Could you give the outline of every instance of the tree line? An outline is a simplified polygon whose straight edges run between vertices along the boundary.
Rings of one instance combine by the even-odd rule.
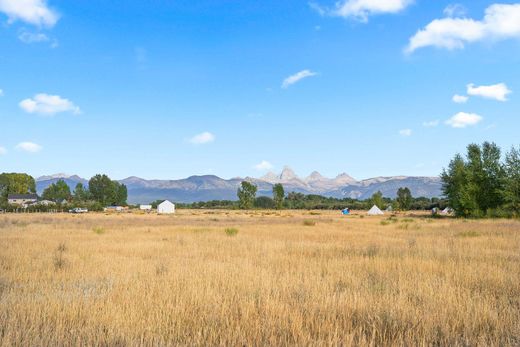
[[[499,147],[495,143],[485,142],[481,145],[475,144],[468,145],[466,156],[458,154],[452,159],[447,169],[443,170],[441,177],[443,184],[443,193],[450,205],[458,216],[467,217],[520,217],[520,148],[513,147],[503,156]]]
[[[243,181],[237,191],[237,201],[227,200],[216,200],[183,204],[177,204],[177,208],[210,209],[271,209],[340,210],[347,207],[356,210],[367,210],[375,204],[382,209],[390,207],[395,210],[430,210],[434,208],[443,209],[447,206],[447,202],[443,199],[437,198],[413,197],[409,188],[405,187],[398,188],[396,199],[384,197],[380,191],[375,192],[370,198],[362,200],[350,198],[340,198],[328,197],[312,194],[304,194],[300,192],[290,192],[286,194],[282,184],[275,184],[272,189],[272,196],[257,196],[257,187],[252,183],[247,181]]]
[[[103,207],[114,205],[126,206],[128,196],[127,187],[103,174],[97,174],[90,179],[86,188],[81,182],[77,184],[72,192],[66,182],[62,179],[49,185],[42,193],[42,199],[51,201],[60,205],[69,203],[73,203],[77,207],[86,207],[92,210],[102,210]],[[27,194],[36,193],[36,184],[34,178],[29,175],[22,173],[2,173],[0,176],[0,206],[7,207],[8,195],[13,194]]]

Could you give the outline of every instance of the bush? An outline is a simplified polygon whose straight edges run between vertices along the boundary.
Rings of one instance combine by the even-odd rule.
[[[105,232],[105,230],[103,228],[99,227],[95,227],[93,230],[93,232],[99,235],[104,234]]]
[[[315,226],[316,224],[316,222],[312,220],[304,220],[303,223],[304,226]]]
[[[239,230],[235,228],[226,228],[225,231],[226,235],[230,236],[234,236],[238,234]]]

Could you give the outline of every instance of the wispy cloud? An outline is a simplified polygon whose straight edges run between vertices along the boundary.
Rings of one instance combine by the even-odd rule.
[[[443,12],[446,17],[463,17],[466,15],[467,11],[466,7],[460,4],[450,4],[445,8]]]
[[[43,148],[41,145],[31,142],[21,142],[15,147],[18,151],[19,150],[30,153],[36,153],[40,152]]]
[[[50,39],[46,34],[42,33],[35,33],[26,31],[22,31],[19,35],[18,38],[23,42],[28,44],[35,43],[48,42]]]
[[[439,120],[435,120],[431,121],[423,122],[423,126],[426,127],[435,127],[439,125]]]
[[[29,113],[35,113],[50,116],[52,116],[58,113],[66,112],[70,112],[74,114],[80,114],[81,112],[80,108],[73,103],[73,102],[58,95],[51,95],[43,93],[40,93],[31,98],[26,99],[21,101],[19,105],[23,110]]]
[[[204,132],[193,136],[190,140],[190,142],[193,144],[198,144],[196,145],[203,144],[207,144],[212,142],[216,139],[215,135],[209,132]]]
[[[269,162],[265,160],[263,160],[258,164],[253,167],[258,170],[268,170],[273,168],[273,165]]]
[[[413,131],[410,129],[403,129],[399,131],[399,134],[402,136],[407,137],[411,136]]]
[[[430,46],[452,50],[464,48],[466,44],[486,40],[501,40],[513,38],[520,38],[520,4],[493,4],[486,9],[483,20],[476,20],[468,18],[454,18],[449,16],[441,19],[437,19],[428,24],[425,28],[418,31],[414,36],[410,38],[409,43],[405,50],[406,53],[411,53],[418,49]]]
[[[3,155],[7,154],[8,151],[7,150],[5,147],[0,146],[0,155]]]
[[[8,18],[9,23],[12,23],[18,20],[22,21],[26,23],[42,27],[53,27],[59,19],[58,13],[50,8],[48,6],[45,0],[0,0],[0,12],[4,13]]]
[[[4,92],[3,89],[0,89],[0,97],[4,96]]]
[[[321,15],[326,15],[337,16],[347,18],[353,18],[362,22],[367,22],[369,16],[381,14],[393,14],[401,12],[409,6],[414,3],[414,0],[343,0],[337,2],[334,8],[325,8],[315,3],[308,4]]]
[[[465,103],[467,102],[469,98],[467,96],[455,94],[452,98],[452,100],[454,103],[458,103],[460,104]]]
[[[491,99],[504,102],[507,101],[507,95],[513,92],[507,87],[507,85],[503,83],[493,85],[485,86],[476,86],[473,84],[467,84],[467,91],[468,95],[482,97],[487,99]]]
[[[306,78],[315,76],[318,74],[316,73],[306,69],[299,72],[286,78],[283,82],[282,84],[282,88],[287,88],[292,85]]]
[[[471,113],[459,112],[445,122],[448,125],[454,128],[465,128],[469,126],[473,126],[477,124],[483,120],[483,116],[482,118],[479,114]]]

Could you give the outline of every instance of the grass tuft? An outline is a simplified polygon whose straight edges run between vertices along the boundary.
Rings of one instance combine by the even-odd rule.
[[[238,234],[239,230],[235,228],[226,228],[225,231],[226,235],[231,236],[236,236]]]

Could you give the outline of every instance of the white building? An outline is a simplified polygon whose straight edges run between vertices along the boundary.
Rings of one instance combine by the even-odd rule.
[[[147,205],[141,204],[139,208],[140,210],[144,211],[148,211],[152,210],[152,205]]]
[[[157,210],[158,214],[171,214],[175,213],[175,205],[171,202],[167,200],[166,200],[157,206]]]
[[[8,197],[8,204],[13,205],[27,206],[28,205],[34,204],[37,202],[38,196],[35,194],[9,194]]]

